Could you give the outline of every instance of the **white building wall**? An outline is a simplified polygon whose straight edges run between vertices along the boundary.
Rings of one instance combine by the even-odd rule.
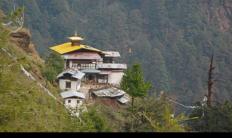
[[[72,68],[72,60],[70,60],[69,64],[69,68]]]
[[[75,108],[79,107],[83,104],[82,100],[81,100],[77,98],[66,98],[64,102],[65,102],[65,106],[69,108]],[[69,104],[69,99],[71,101]]]
[[[107,80],[103,79],[98,79],[98,83],[107,83]]]
[[[65,80],[61,79],[59,79],[59,86],[61,90],[64,90],[65,88]]]
[[[81,81],[80,80],[74,81],[72,81],[64,79],[59,79],[59,86],[61,90],[65,90],[66,88],[66,81],[72,82],[71,83],[71,90],[76,90],[76,91],[80,89]]]
[[[71,88],[74,90],[79,90],[80,89],[81,81],[79,80],[75,81],[72,81],[71,84]]]
[[[120,83],[124,74],[123,72],[111,72],[113,73],[109,74],[108,81],[108,83],[116,85],[120,85]]]

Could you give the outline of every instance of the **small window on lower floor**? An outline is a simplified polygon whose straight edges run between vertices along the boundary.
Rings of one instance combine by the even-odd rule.
[[[71,87],[71,82],[67,81],[66,82],[66,87],[65,85],[66,89],[70,89]]]
[[[80,103],[79,99],[78,101],[77,99],[77,104]]]
[[[68,100],[68,103],[71,103],[71,100]]]

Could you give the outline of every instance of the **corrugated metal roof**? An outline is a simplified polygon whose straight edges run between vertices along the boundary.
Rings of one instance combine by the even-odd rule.
[[[81,49],[90,50],[88,51],[102,52],[101,50],[85,45],[72,46],[71,42],[66,42],[68,43],[64,43],[56,46],[50,47],[51,50],[55,51],[60,54],[63,54],[71,52],[80,50]]]
[[[71,76],[75,78],[76,78],[80,80],[84,77],[85,73],[82,73],[81,71],[77,71],[79,72]]]
[[[68,91],[63,92],[60,94],[62,98],[76,97],[83,98],[81,99],[85,99],[85,95],[83,93],[72,90],[68,90]]]
[[[110,71],[100,70],[102,71],[98,74],[107,75],[113,73]]]
[[[125,93],[121,98],[117,99],[117,101],[118,101],[123,104],[124,104],[128,103],[130,99],[129,95]]]
[[[93,91],[94,94],[99,97],[112,97],[110,98],[122,96],[126,93],[125,92],[119,89],[112,87],[111,88],[103,89],[95,91]]]
[[[69,70],[66,70],[59,74],[57,77],[58,78],[62,77],[63,75],[67,73],[71,75],[72,75],[73,78],[80,79],[81,80],[84,76],[86,74],[80,71],[68,69]]]
[[[101,71],[100,70],[92,69],[83,69],[85,70],[81,70],[81,72],[86,73],[100,73]]]
[[[103,51],[103,52],[105,55],[105,57],[120,57],[120,53],[116,51]]]

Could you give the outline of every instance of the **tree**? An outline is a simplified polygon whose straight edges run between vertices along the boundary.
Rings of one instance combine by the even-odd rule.
[[[174,113],[172,106],[164,96],[161,97],[163,98],[159,98],[152,96],[148,97],[143,98],[145,99],[140,99],[136,100],[137,105],[135,108],[133,116],[134,126],[133,130],[137,132],[181,132],[185,131],[185,127],[184,123],[187,118],[184,114],[179,114],[174,116],[173,111]],[[128,121],[127,124],[128,124],[132,123]],[[127,130],[125,131],[128,131],[128,127]]]
[[[195,131],[210,132],[214,131],[219,132],[230,132],[232,129],[232,103],[227,101],[222,104],[219,104],[215,106],[208,107],[202,110],[203,109],[200,109],[194,110],[190,116],[190,117],[197,116],[201,117],[200,119],[194,120],[189,122],[189,126]],[[203,117],[202,112],[204,112],[204,116]]]
[[[133,67],[128,69],[123,77],[121,84],[121,88],[129,94],[132,98],[131,104],[132,108],[132,112],[133,112],[134,102],[135,98],[140,97],[145,97],[148,91],[151,87],[151,84],[149,82],[145,82],[143,76],[142,70],[140,65],[139,64],[135,64],[132,66]]]
[[[212,87],[214,83],[213,77],[212,74],[213,76],[213,71],[215,68],[213,65],[213,55],[212,55],[210,63],[210,65],[208,73],[208,91],[207,100],[207,104],[210,108],[212,99],[212,95],[213,91],[212,93]]]
[[[53,83],[54,83],[54,79],[55,80],[57,75],[61,72],[62,72],[64,65],[64,61],[61,57],[61,56],[53,52],[46,58],[45,65],[45,66],[43,70],[43,76],[49,81]]]
[[[148,115],[146,115],[150,113],[143,112],[141,115],[148,121],[150,126],[152,127],[152,131],[159,132],[183,132],[185,131],[184,126],[183,126],[179,123],[186,118],[183,114],[181,114],[174,118],[173,114],[171,112],[170,107],[167,106],[169,105],[165,105],[163,110],[159,112],[162,112],[162,116],[161,114],[160,118],[154,118],[154,115],[153,117]]]
[[[130,95],[132,99],[131,98],[131,103],[132,111],[131,109],[132,120],[131,127],[133,131],[133,120],[134,106],[134,102],[135,98],[140,97],[145,97],[148,92],[148,91],[151,87],[151,84],[149,82],[145,82],[143,76],[142,70],[140,65],[138,64],[134,64],[132,67],[132,68],[127,69],[125,75],[123,77],[121,84],[121,88],[125,91]]]
[[[147,75],[147,79],[152,80],[153,80],[153,86],[157,89],[155,90],[162,91],[170,91],[170,80],[166,65],[165,61],[162,54],[159,49],[155,48],[153,49],[152,50],[152,55],[150,57],[153,59],[150,61],[148,61],[152,64],[145,70],[152,72],[152,75]],[[154,78],[156,79],[151,79]]]
[[[88,110],[88,112],[83,112],[80,117],[81,123],[78,124],[79,126],[80,131],[85,132],[105,132],[110,131],[110,126],[109,126],[107,121],[106,120],[105,116],[98,111],[96,107],[89,107]]]

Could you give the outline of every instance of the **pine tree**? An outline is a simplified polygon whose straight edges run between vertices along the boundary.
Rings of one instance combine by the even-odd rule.
[[[151,87],[151,84],[149,82],[145,82],[143,76],[142,70],[140,65],[139,64],[135,64],[132,66],[133,67],[128,69],[123,77],[121,84],[121,88],[125,91],[132,97],[131,102],[132,111],[131,109],[132,117],[132,122],[131,127],[133,131],[133,120],[134,106],[134,102],[135,98],[140,97],[145,97],[147,95],[148,91]]]
[[[123,77],[121,85],[121,88],[127,92],[132,98],[131,107],[132,105],[132,110],[133,112],[134,102],[135,98],[140,97],[145,97],[148,91],[151,87],[151,84],[149,82],[145,82],[143,76],[142,70],[140,65],[139,64],[135,64],[132,66],[133,67],[128,69]]]

